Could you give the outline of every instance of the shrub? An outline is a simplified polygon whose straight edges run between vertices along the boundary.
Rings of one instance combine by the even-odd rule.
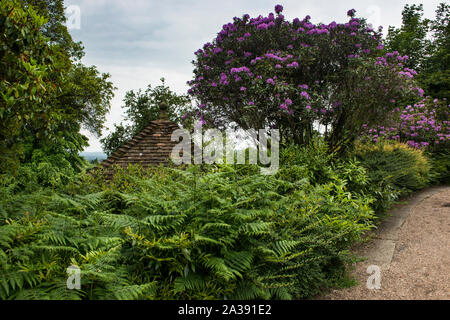
[[[421,150],[414,149],[405,144],[397,142],[378,142],[380,143],[358,144],[355,153],[356,157],[367,170],[371,183],[375,185],[383,188],[391,185],[398,189],[402,194],[406,194],[412,191],[418,190],[426,186],[429,182],[429,178],[430,166],[427,159]]]
[[[433,151],[444,150],[450,148],[450,121],[448,121],[450,114],[450,107],[445,100],[440,102],[436,99],[431,99],[429,97],[415,104],[407,106],[401,109],[399,108],[394,109],[386,121],[381,125],[368,129],[366,133],[368,139],[376,142],[381,139],[400,141],[406,143],[411,147]]]
[[[440,151],[428,152],[427,155],[430,161],[431,171],[430,175],[433,183],[438,184],[450,184],[450,151],[446,150],[442,150]]]
[[[286,181],[294,182],[298,180],[307,179],[307,181],[313,185],[329,182],[331,177],[333,176],[333,169],[331,165],[333,161],[333,154],[329,152],[329,148],[323,139],[314,139],[310,145],[301,147],[293,144],[287,145],[280,149],[280,167],[277,176]]]
[[[225,24],[214,40],[195,52],[194,68],[194,79],[188,83],[191,87],[189,91],[199,102],[199,109],[194,115],[215,126],[223,127],[234,121],[242,128],[264,128],[268,126],[279,128],[284,138],[289,138],[297,144],[308,144],[314,135],[313,124],[318,122],[328,128],[326,137],[333,147],[349,144],[361,133],[363,123],[375,124],[394,108],[390,100],[407,96],[415,90],[412,80],[414,71],[403,68],[402,64],[408,57],[399,56],[397,52],[384,54],[381,42],[381,33],[371,29],[363,19],[356,18],[354,9],[348,12],[349,20],[343,23],[313,24],[308,16],[301,20],[297,18],[290,21],[285,18],[280,8],[266,17],[251,18],[247,14],[241,18],[235,17],[232,22]]]

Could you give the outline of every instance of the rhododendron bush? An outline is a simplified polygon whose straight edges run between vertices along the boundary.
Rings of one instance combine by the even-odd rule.
[[[411,147],[421,149],[441,150],[450,147],[450,106],[445,100],[441,101],[427,97],[421,101],[403,108],[395,108],[387,120],[381,125],[371,127],[367,127],[366,138],[375,142],[382,139],[387,140],[398,140],[406,143]]]
[[[372,30],[363,19],[356,18],[354,9],[348,12],[349,19],[346,23],[312,24],[308,15],[303,19],[286,20],[282,13],[283,8],[279,5],[266,17],[250,18],[247,14],[240,18],[235,17],[232,23],[225,24],[215,39],[198,50],[194,62],[194,79],[188,82],[190,86],[189,92],[198,102],[198,111],[192,115],[216,127],[222,128],[234,122],[243,129],[272,127],[280,129],[282,139],[291,139],[298,144],[308,143],[319,124],[327,140],[334,146],[353,141],[363,130],[363,123],[371,126],[379,122],[396,107],[393,101],[415,94],[421,94],[420,90],[414,87],[414,71],[402,66],[408,56],[400,56],[397,52],[384,54],[381,42],[381,30]]]

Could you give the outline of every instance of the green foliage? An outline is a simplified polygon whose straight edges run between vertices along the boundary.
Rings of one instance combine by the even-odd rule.
[[[94,66],[88,67],[79,62],[83,54],[82,44],[73,41],[65,25],[64,6],[62,0],[49,1],[39,0],[7,0],[0,3],[0,35],[1,39],[0,56],[0,120],[2,124],[0,128],[0,173],[15,171],[21,163],[30,164],[37,149],[49,154],[62,154],[76,172],[81,170],[82,161],[78,154],[87,145],[87,138],[79,132],[82,126],[99,135],[110,107],[110,101],[113,95],[113,87],[108,74],[100,74]]]
[[[317,140],[317,145],[302,149],[288,148],[283,154],[283,169],[277,176],[263,176],[250,165],[191,166],[185,170],[157,167],[144,170],[137,166],[118,171],[109,184],[99,173],[68,182],[56,189],[37,187],[20,192],[18,179],[4,176],[0,188],[0,297],[7,299],[287,299],[310,297],[326,287],[340,282],[344,276],[349,246],[359,239],[360,235],[371,228],[374,217],[370,198],[348,190],[352,183],[364,184],[364,171],[356,162],[349,166],[323,159],[327,152],[326,145]],[[81,291],[65,289],[66,267],[76,264],[81,270]]]
[[[429,176],[430,166],[427,159],[421,150],[410,148],[405,144],[397,142],[381,142],[374,144],[359,144],[355,152],[356,157],[367,170],[371,184],[384,188],[390,186],[399,190],[401,194],[404,194],[421,189],[429,183]]]
[[[427,94],[435,98],[450,100],[450,71],[449,67],[450,63],[450,6],[445,3],[441,3],[436,10],[436,15],[434,20],[423,18],[423,5],[405,5],[404,9],[402,13],[403,21],[401,28],[390,27],[386,40],[387,48],[392,51],[395,50],[401,54],[410,56],[406,65],[419,73],[417,79]]]
[[[398,50],[402,55],[408,55],[409,59],[405,62],[405,66],[417,70],[424,64],[427,53],[430,49],[431,45],[431,41],[427,37],[431,22],[429,19],[423,19],[423,4],[415,5],[416,4],[410,5],[406,4],[402,12],[402,23],[401,27],[397,29],[391,26],[389,27],[386,42],[390,51]]]
[[[45,130],[49,128],[51,119],[56,115],[50,111],[50,107],[44,100],[45,95],[54,90],[49,77],[50,70],[55,69],[51,58],[51,48],[47,45],[46,40],[40,33],[40,29],[45,22],[44,18],[37,15],[32,8],[20,8],[18,1],[1,1],[0,8],[0,35],[1,39],[0,56],[0,90],[1,94],[0,103],[0,119],[1,123],[0,130],[0,173],[11,167],[16,167],[24,146],[18,143],[19,138],[25,123],[34,126],[36,136],[42,135]]]
[[[430,152],[426,154],[429,160],[431,168],[431,172],[430,175],[433,183],[438,184],[450,184],[450,153],[448,149],[446,150],[441,150],[433,152]]]

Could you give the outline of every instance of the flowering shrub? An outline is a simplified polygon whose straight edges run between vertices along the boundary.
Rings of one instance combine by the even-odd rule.
[[[398,140],[406,143],[411,147],[420,149],[427,148],[435,149],[449,144],[450,138],[450,120],[449,105],[445,102],[440,102],[436,99],[427,98],[415,104],[407,106],[401,109],[397,107],[392,111],[388,121],[383,125],[375,126],[367,129],[367,139],[375,142],[381,139],[394,140]]]
[[[259,16],[253,19],[247,14],[240,18],[235,17],[232,23],[225,24],[214,40],[195,52],[194,79],[188,82],[190,86],[188,93],[198,100],[197,116],[217,127],[222,127],[234,122],[244,128],[263,128],[268,126],[279,128],[283,137],[292,139],[297,144],[308,143],[313,135],[313,123],[325,126],[325,137],[333,147],[345,141],[352,141],[361,133],[363,123],[374,125],[395,107],[390,101],[401,98],[411,93],[421,94],[413,84],[414,71],[403,67],[402,63],[409,57],[393,52],[380,57],[383,47],[381,43],[381,30],[375,31],[368,27],[364,20],[356,18],[354,10],[348,10],[349,21],[345,23],[312,24],[308,15],[302,20],[296,18],[291,21],[284,19],[282,6],[278,5],[267,17]]]

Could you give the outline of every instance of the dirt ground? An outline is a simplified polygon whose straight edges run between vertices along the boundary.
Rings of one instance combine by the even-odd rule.
[[[360,253],[365,257],[365,251],[372,250],[369,256],[373,257],[354,265],[353,275],[358,281],[359,285],[344,289],[333,290],[318,299],[344,300],[361,299],[413,299],[421,300],[430,299],[450,299],[450,187],[441,187],[438,191],[426,198],[406,208],[407,213],[402,221],[396,220],[387,223],[387,226],[396,229],[396,235],[383,237],[383,232],[379,238],[370,241],[378,244],[363,248]],[[381,284],[380,289],[368,289],[366,283],[371,274],[367,273],[368,265],[376,265],[380,266]],[[389,249],[391,253],[389,258]]]

